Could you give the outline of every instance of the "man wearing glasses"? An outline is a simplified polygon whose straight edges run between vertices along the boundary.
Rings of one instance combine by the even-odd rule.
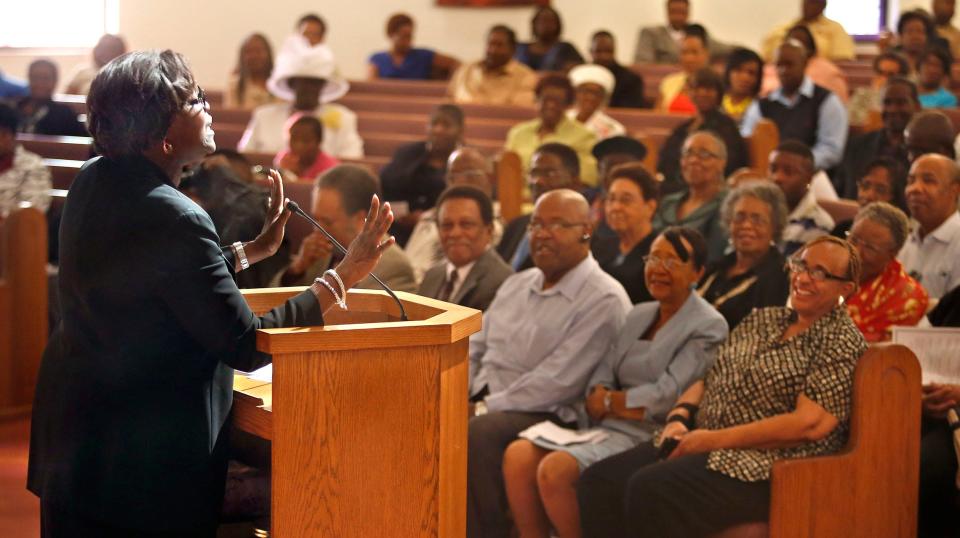
[[[487,413],[470,419],[468,430],[468,537],[505,536],[509,533],[501,463],[504,451],[522,430],[545,420],[565,425],[575,421],[576,415],[572,405],[585,391],[589,376],[620,329],[631,304],[622,286],[602,270],[590,253],[590,238],[593,231],[589,216],[589,205],[581,195],[570,189],[557,189],[542,195],[538,200],[528,225],[531,254],[535,267],[511,276],[504,282],[484,316],[483,330],[470,339],[470,396],[478,407],[485,406]]]

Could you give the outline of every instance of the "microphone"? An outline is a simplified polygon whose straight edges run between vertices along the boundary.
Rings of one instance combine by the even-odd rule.
[[[305,219],[310,223],[324,235],[341,255],[346,255],[346,248],[340,243],[328,232],[311,216],[302,210],[296,202],[292,200],[288,200],[286,204],[287,209]],[[370,276],[391,296],[398,306],[401,314],[401,321],[409,321],[402,303],[391,288],[384,283],[381,279],[371,272]]]

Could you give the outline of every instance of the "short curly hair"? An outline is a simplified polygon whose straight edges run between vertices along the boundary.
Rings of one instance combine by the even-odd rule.
[[[170,50],[157,51],[140,51],[124,54],[104,66],[92,83],[87,99],[88,128],[98,152],[112,158],[141,154],[152,145],[163,139],[176,114],[182,110],[198,86],[183,56]]]

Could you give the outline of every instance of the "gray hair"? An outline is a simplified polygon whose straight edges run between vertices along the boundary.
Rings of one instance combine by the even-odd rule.
[[[771,215],[771,224],[773,231],[773,241],[779,242],[787,222],[789,212],[783,192],[776,184],[765,180],[744,182],[730,192],[726,197],[721,208],[721,222],[729,231],[734,214],[734,209],[737,203],[744,197],[751,197],[764,203],[769,207]]]
[[[718,148],[718,154],[726,163],[728,154],[726,145],[723,139],[715,132],[707,129],[703,129],[691,132],[690,132],[684,140],[684,146],[692,138],[701,134],[706,135],[716,142]]]
[[[316,180],[316,189],[331,189],[336,191],[340,194],[343,211],[349,216],[368,209],[374,194],[380,194],[379,181],[366,167],[350,164],[340,164],[326,171]]]
[[[886,202],[873,202],[860,209],[854,219],[854,225],[863,220],[870,220],[885,227],[889,230],[894,241],[893,250],[895,253],[899,252],[905,243],[908,237],[910,228],[908,216],[900,209]]]

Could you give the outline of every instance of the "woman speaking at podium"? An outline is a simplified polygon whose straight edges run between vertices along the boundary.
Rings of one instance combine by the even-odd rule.
[[[93,82],[88,98],[88,127],[101,157],[85,163],[69,191],[61,223],[59,292],[63,315],[44,352],[33,410],[28,487],[41,498],[42,536],[214,536],[223,492],[226,467],[227,419],[231,408],[233,368],[249,371],[269,363],[271,357],[255,350],[255,330],[262,328],[323,324],[323,313],[371,270],[394,239],[381,240],[393,219],[389,206],[373,198],[363,231],[351,245],[341,264],[306,290],[260,318],[251,312],[234,282],[233,274],[276,252],[289,216],[279,175],[271,174],[271,201],[263,232],[253,241],[222,248],[209,215],[177,190],[181,173],[215,149],[208,103],[181,55],[168,51],[131,52],[108,63]]]

